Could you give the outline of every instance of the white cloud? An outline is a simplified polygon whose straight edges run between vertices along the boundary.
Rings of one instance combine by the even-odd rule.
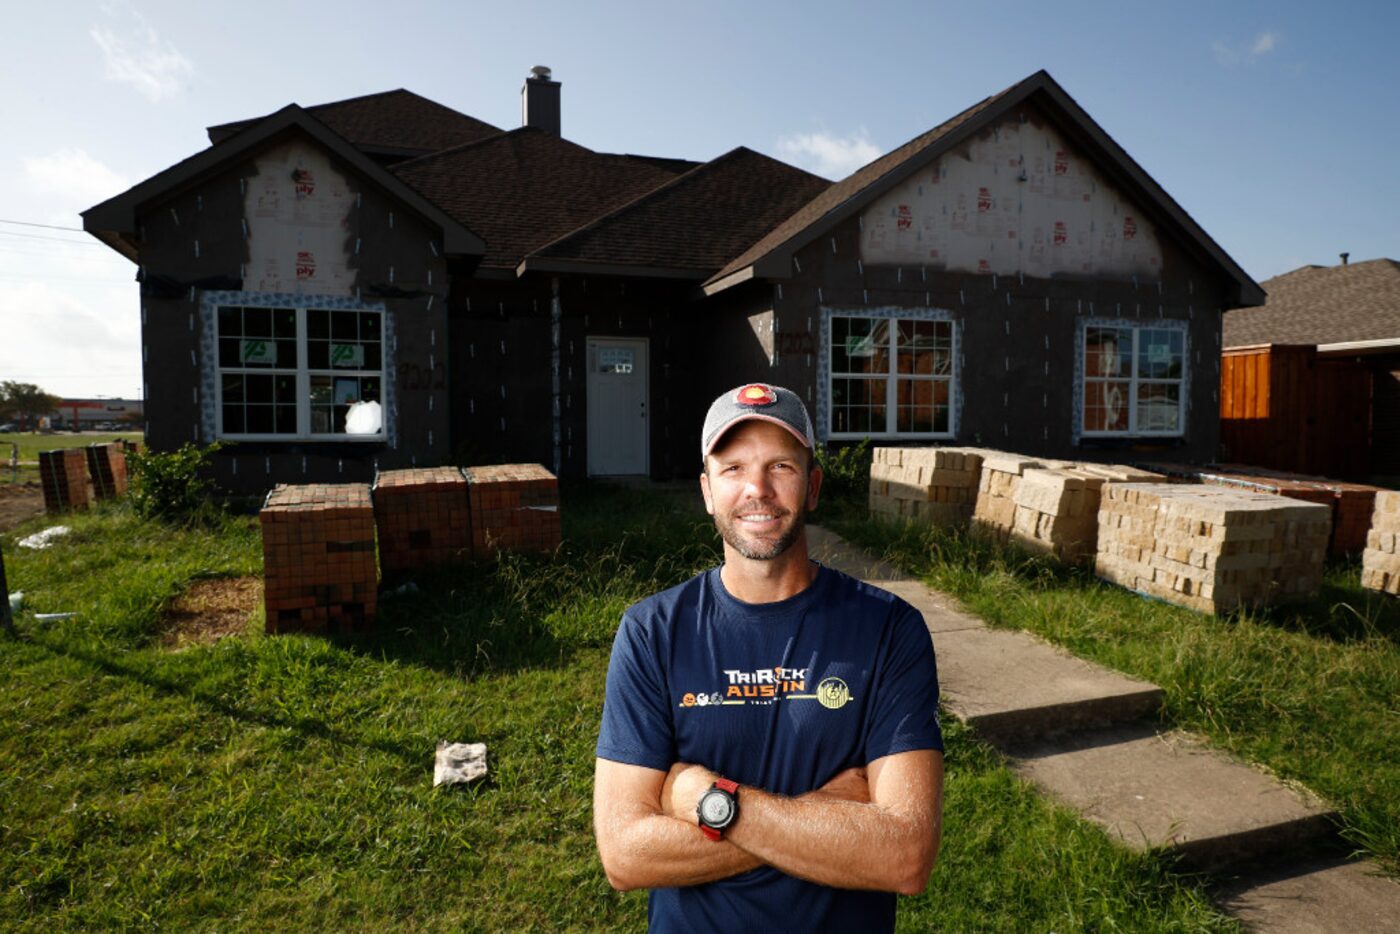
[[[32,258],[21,270],[18,262],[0,262],[0,326],[7,338],[0,342],[0,378],[37,383],[51,393],[69,397],[101,395],[133,395],[140,392],[141,376],[138,296],[135,284],[90,282],[67,280],[32,281],[26,273],[44,260]],[[116,265],[98,260],[94,273]]]
[[[1233,46],[1222,41],[1217,41],[1212,44],[1212,50],[1218,63],[1222,65],[1251,64],[1261,57],[1274,51],[1280,40],[1279,34],[1271,30],[1265,30],[1250,40]]]
[[[82,149],[68,148],[24,159],[24,171],[32,192],[50,196],[44,200],[52,209],[60,210],[71,224],[72,213],[92,206],[129,188],[131,183],[124,177],[90,156]]]
[[[839,180],[879,157],[883,152],[869,137],[864,127],[846,137],[840,137],[824,132],[790,135],[778,138],[776,148],[781,157],[821,176]]]
[[[107,79],[131,85],[154,103],[178,94],[183,81],[195,72],[192,63],[168,41],[161,40],[156,30],[137,12],[128,9],[126,18],[133,21],[120,31],[96,25],[90,27],[89,34],[103,52]],[[113,10],[107,10],[109,16],[119,15]]]

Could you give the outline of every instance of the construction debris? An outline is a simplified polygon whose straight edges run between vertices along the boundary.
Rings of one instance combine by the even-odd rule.
[[[1329,507],[1256,492],[1219,487],[1172,484],[1109,483],[1102,488],[1095,570],[1100,577],[1145,594],[1205,612],[1217,613],[1243,606],[1270,605],[1312,595],[1320,587],[1330,527]]]
[[[486,776],[487,772],[487,746],[483,743],[455,743],[439,742],[436,751],[434,774],[434,787],[445,784],[464,784]]]
[[[56,525],[37,532],[19,540],[17,544],[21,547],[36,550],[42,550],[51,547],[55,540],[67,535],[71,532],[70,526]]]
[[[1375,495],[1374,510],[1362,557],[1361,583],[1363,587],[1392,594],[1400,595],[1400,491],[1378,491]]]

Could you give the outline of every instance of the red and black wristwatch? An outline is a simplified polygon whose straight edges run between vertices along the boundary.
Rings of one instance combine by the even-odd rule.
[[[697,807],[698,821],[700,828],[707,838],[713,841],[720,841],[725,829],[732,825],[738,817],[738,783],[719,777],[701,797]]]

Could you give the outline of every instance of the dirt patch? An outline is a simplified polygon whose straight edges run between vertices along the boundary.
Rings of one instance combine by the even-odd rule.
[[[44,512],[42,488],[36,483],[0,484],[0,531],[7,531]]]
[[[257,577],[199,579],[172,602],[161,621],[158,640],[164,648],[178,649],[193,645],[210,644],[226,636],[243,634],[247,629],[249,617],[259,604],[262,596],[262,580]]]

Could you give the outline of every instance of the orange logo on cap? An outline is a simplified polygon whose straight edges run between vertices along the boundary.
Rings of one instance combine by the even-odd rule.
[[[769,387],[762,384],[751,384],[739,389],[735,400],[740,404],[750,406],[764,406],[773,404],[777,402],[776,393]]]

